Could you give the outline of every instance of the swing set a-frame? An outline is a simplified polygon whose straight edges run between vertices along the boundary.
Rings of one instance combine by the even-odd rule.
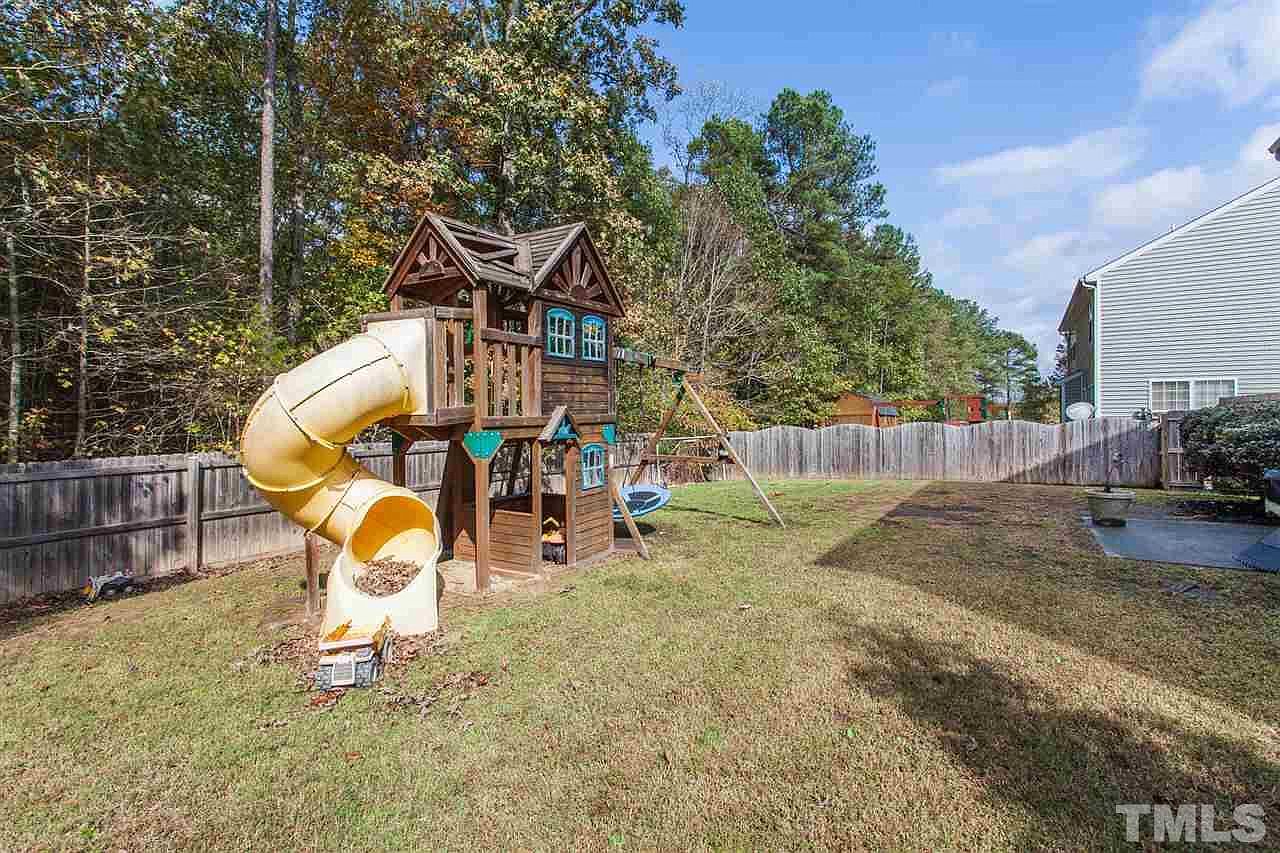
[[[628,489],[636,487],[653,464],[659,466],[665,462],[702,465],[730,463],[740,468],[756,495],[775,522],[785,530],[786,524],[748,468],[732,445],[726,432],[717,421],[698,392],[702,376],[687,365],[677,361],[625,348],[614,348],[614,360],[650,368],[664,369],[671,372],[674,396],[669,406],[665,409],[653,434],[649,439],[636,467],[628,479]],[[692,401],[712,432],[711,437],[719,443],[719,452],[716,456],[682,453],[659,453],[659,444],[665,440],[665,434],[685,397]],[[631,516],[621,496],[615,496],[633,538],[639,539]]]

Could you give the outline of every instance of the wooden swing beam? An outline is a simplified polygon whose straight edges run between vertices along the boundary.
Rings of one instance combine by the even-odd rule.
[[[678,461],[696,464],[719,464],[723,461],[719,458],[674,454],[658,454],[657,448],[685,396],[692,399],[725,453],[733,463],[742,470],[756,495],[779,526],[785,529],[786,524],[730,442],[727,434],[714,417],[694,386],[701,381],[702,376],[681,362],[623,348],[614,348],[614,358],[621,361],[670,370],[676,373],[680,381],[670,407],[663,413],[657,429],[647,444],[639,465],[631,475],[630,485],[637,484],[652,463],[659,461]]]

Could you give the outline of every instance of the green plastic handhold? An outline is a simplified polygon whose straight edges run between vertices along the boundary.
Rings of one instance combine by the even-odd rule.
[[[616,436],[616,425],[611,423],[603,425],[602,432],[603,440],[610,445],[616,445],[617,441]]]
[[[468,432],[463,436],[463,443],[466,450],[473,460],[487,460],[493,457],[503,442],[501,432],[484,430]]]

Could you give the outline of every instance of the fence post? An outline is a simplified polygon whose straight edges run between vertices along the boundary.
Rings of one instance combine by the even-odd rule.
[[[202,465],[199,457],[194,455],[188,459],[187,480],[187,534],[188,570],[193,573],[199,572],[202,560]]]

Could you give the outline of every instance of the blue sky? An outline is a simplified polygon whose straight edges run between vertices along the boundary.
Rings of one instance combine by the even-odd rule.
[[[1056,326],[1077,276],[1272,177],[1280,177],[1280,166],[1265,150],[1280,134],[1280,0],[1223,0],[1191,3],[1073,2],[857,4],[832,0],[798,0],[788,3],[687,0],[687,23],[681,30],[655,30],[663,54],[677,63],[686,91],[713,84],[738,94],[759,113],[782,87],[829,90],[853,127],[877,140],[880,180],[887,186],[890,220],[914,234],[938,286],[955,295],[976,299],[1038,345],[1047,370],[1057,341]],[[647,128],[658,162],[670,162],[659,128]]]

